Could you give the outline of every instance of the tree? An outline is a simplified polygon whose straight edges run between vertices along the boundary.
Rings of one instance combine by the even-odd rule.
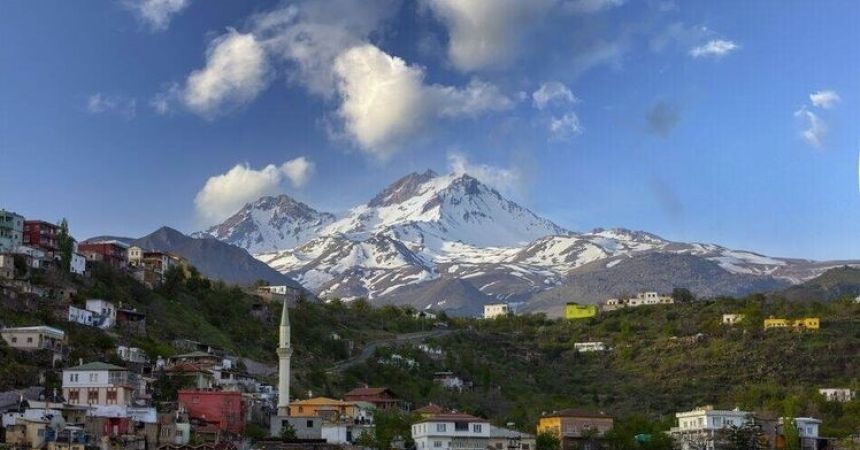
[[[360,436],[362,443],[361,445],[379,450],[387,450],[391,449],[391,443],[396,438],[408,438],[411,434],[411,427],[412,421],[411,417],[396,411],[376,411],[374,417],[375,427],[372,435],[365,433]]]
[[[69,229],[67,219],[63,218],[59,224],[59,230],[56,241],[61,260],[61,266],[66,272],[70,271],[71,259],[74,247],[74,240],[69,233]]]
[[[559,450],[561,446],[560,440],[555,434],[545,431],[540,433],[539,433],[536,439],[536,450]]]
[[[673,290],[671,295],[675,302],[681,304],[689,304],[695,301],[695,297],[688,288],[677,288],[676,286]]]
[[[289,423],[284,423],[281,430],[280,434],[280,438],[286,441],[293,440],[297,439],[295,428]]]

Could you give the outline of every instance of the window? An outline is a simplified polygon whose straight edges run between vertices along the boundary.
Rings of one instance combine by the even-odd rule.
[[[17,337],[13,336],[12,339],[12,343],[17,343]]]
[[[442,423],[437,423],[436,426],[436,431],[439,432],[445,432],[446,430],[446,424]]]
[[[107,391],[106,398],[106,403],[109,404],[116,404],[117,402],[117,393],[116,389],[111,389]]]
[[[79,401],[79,390],[77,389],[70,389],[68,395],[68,399],[70,403],[78,403]]]
[[[99,401],[99,394],[98,389],[88,389],[87,394],[87,399],[88,403],[93,404],[97,404]]]
[[[723,419],[720,417],[714,417],[713,420],[714,427],[716,427],[718,428],[723,426]]]
[[[442,446],[442,442],[440,441],[434,441],[434,448],[441,448]]]
[[[90,373],[89,376],[89,381],[90,383],[94,383],[98,381],[98,374],[96,373]]]
[[[473,424],[473,430],[471,430],[475,433],[481,433],[482,431],[482,425],[480,424]]]
[[[307,420],[307,425],[306,423],[307,428],[313,428],[314,426],[314,421],[312,420]]]
[[[33,342],[33,338],[32,337],[28,337],[27,339],[27,343],[29,344]]]
[[[527,443],[522,443],[521,445],[521,449],[524,450],[530,450],[530,445]]]

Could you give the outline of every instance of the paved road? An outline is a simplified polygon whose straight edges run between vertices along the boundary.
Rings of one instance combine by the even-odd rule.
[[[392,338],[373,341],[369,342],[364,348],[362,352],[358,355],[340,362],[331,367],[327,372],[340,372],[358,364],[362,363],[369,359],[375,352],[377,348],[384,347],[388,347],[393,345],[414,342],[420,342],[430,338],[440,337],[451,333],[453,330],[444,329],[431,331],[401,334]]]

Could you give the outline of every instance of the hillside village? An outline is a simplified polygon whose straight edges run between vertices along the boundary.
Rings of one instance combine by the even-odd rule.
[[[111,239],[75,241],[64,221],[56,225],[1,210],[0,215],[0,448],[65,450],[102,449],[316,449],[355,448],[545,450],[654,448],[705,449],[847,449],[860,447],[860,407],[857,358],[860,353],[860,295],[828,302],[793,303],[760,295],[744,299],[697,299],[685,288],[664,294],[648,291],[606,300],[599,305],[567,302],[563,318],[549,319],[541,314],[517,314],[517,303],[484,304],[481,317],[448,317],[443,311],[394,306],[373,307],[364,300],[313,299],[295,287],[260,284],[239,287],[204,278],[184,257]]]

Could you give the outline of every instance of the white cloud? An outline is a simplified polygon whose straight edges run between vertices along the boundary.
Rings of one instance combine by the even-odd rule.
[[[176,83],[170,83],[165,86],[161,92],[156,93],[150,101],[149,104],[158,115],[165,115],[170,114],[176,103],[180,98],[181,92],[180,86]]]
[[[542,110],[548,105],[552,103],[574,103],[578,101],[570,89],[561,82],[552,81],[543,83],[532,95],[533,103],[536,108]]]
[[[510,62],[519,51],[523,38],[554,4],[552,0],[424,0],[430,8],[447,26],[449,33],[448,55],[454,66],[463,71],[473,71],[489,67],[503,66]]]
[[[564,141],[572,139],[575,136],[582,134],[584,130],[576,113],[570,112],[558,117],[553,117],[551,118],[548,126],[551,139]]]
[[[563,3],[563,8],[568,11],[578,14],[588,14],[595,13],[623,5],[626,0],[569,0]]]
[[[303,156],[302,156],[286,162],[280,167],[282,171],[294,187],[298,188],[304,186],[313,174],[315,171],[315,164]]]
[[[295,188],[306,183],[313,171],[315,165],[304,157],[299,157],[283,164],[279,167],[271,163],[258,171],[245,164],[238,164],[225,173],[210,177],[196,196],[194,202],[199,217],[204,224],[212,224],[222,221],[239,210],[246,204],[266,195],[278,193],[285,178],[289,180]]]
[[[824,90],[820,91],[817,91],[809,95],[810,100],[814,106],[825,109],[829,109],[833,107],[841,101],[840,97],[835,91],[831,90]]]
[[[190,0],[124,0],[126,6],[137,14],[140,20],[144,22],[154,31],[162,31],[168,28],[171,18],[183,10],[190,4]]]
[[[265,53],[262,47],[252,34],[243,34],[231,29],[226,33],[211,42],[206,55],[207,62],[204,68],[193,72],[188,76],[181,100],[192,111],[201,115],[210,117],[218,114],[222,108],[240,106],[252,100],[266,87],[268,80],[268,66]]]
[[[474,164],[470,162],[465,154],[458,152],[452,152],[448,154],[449,171],[456,175],[467,174],[492,187],[505,195],[514,195],[521,194],[524,183],[524,177],[521,171],[516,168],[512,168],[508,169],[484,164]]]
[[[399,7],[399,0],[365,0],[358,2],[351,0],[312,0],[293,4],[255,17],[253,21],[253,32],[269,53],[290,63],[291,67],[287,74],[289,79],[306,87],[313,93],[328,98],[335,97],[337,81],[333,70],[335,58],[348,49],[366,43],[373,32],[379,29],[382,22],[396,13]]]
[[[407,65],[402,59],[387,54],[373,45],[367,44],[346,51],[336,59],[334,69],[342,102],[339,112],[347,132],[357,143],[362,150],[380,159],[387,159],[409,138],[413,137],[436,118],[473,117],[485,112],[503,110],[511,107],[514,103],[499,92],[495,86],[476,80],[464,88],[424,84],[424,71],[419,67]]]
[[[137,104],[136,99],[117,95],[104,94],[99,92],[91,95],[87,101],[86,107],[87,111],[93,114],[97,114],[116,113],[128,119],[133,119],[136,115]]]
[[[689,54],[694,58],[711,57],[716,58],[720,58],[739,49],[739,45],[732,41],[721,39],[715,39],[690,49]]]
[[[804,107],[794,113],[795,117],[799,118],[805,124],[800,136],[810,145],[816,148],[821,148],[823,144],[823,140],[829,131],[827,124],[819,117],[814,113],[805,107]]]

